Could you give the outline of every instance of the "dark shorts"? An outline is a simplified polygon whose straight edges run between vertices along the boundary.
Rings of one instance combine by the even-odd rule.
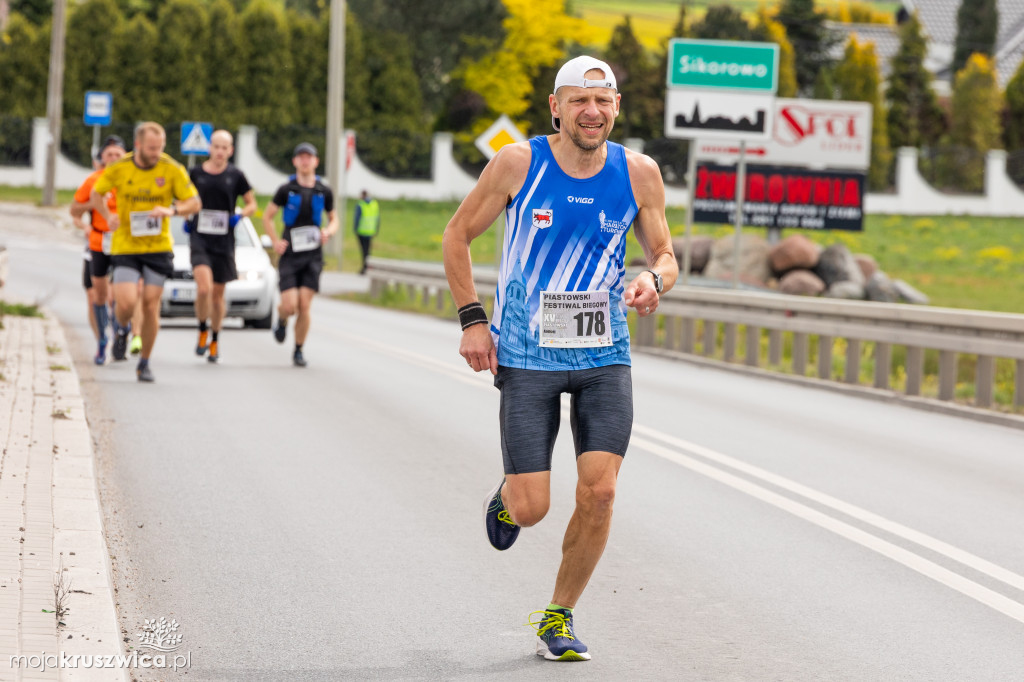
[[[112,280],[113,284],[128,282],[137,282],[141,277],[146,285],[163,286],[164,281],[173,275],[173,254],[169,252],[158,252],[156,253],[130,254],[111,255],[113,269]]]
[[[319,292],[319,280],[323,265],[322,259],[298,259],[282,256],[279,262],[279,288],[282,292],[292,288],[305,287]]]
[[[237,271],[234,254],[200,249],[193,247],[190,253],[191,264],[194,268],[201,265],[211,267],[213,282],[223,284],[237,279]]]
[[[87,259],[83,259],[83,277],[82,281],[84,289],[91,289],[93,286],[92,282],[91,267],[91,261]]]
[[[111,256],[100,251],[90,251],[91,257],[91,277],[106,277],[111,273],[112,267]]]
[[[562,393],[570,393],[570,424],[573,434],[576,456],[593,451],[610,452],[624,457],[630,438],[633,419],[631,369],[628,365],[611,365],[597,368],[565,371],[530,370],[500,366],[493,383],[501,391],[500,412],[501,441],[505,474],[514,474],[547,471],[551,469],[553,448],[560,425]]]

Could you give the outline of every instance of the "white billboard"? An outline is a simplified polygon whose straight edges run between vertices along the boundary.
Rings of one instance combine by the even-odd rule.
[[[670,88],[666,93],[665,122],[666,137],[697,139],[713,137],[737,140],[764,140],[771,134],[774,97],[770,94],[752,94]]]
[[[812,168],[867,169],[870,163],[872,111],[870,103],[862,102],[775,98],[771,136],[767,139],[747,146],[746,153],[750,162],[773,165],[793,165]],[[711,161],[727,165],[737,163],[739,149],[736,142],[721,136],[697,135],[697,161]]]

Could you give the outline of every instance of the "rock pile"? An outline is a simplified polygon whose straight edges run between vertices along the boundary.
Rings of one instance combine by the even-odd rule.
[[[735,241],[732,235],[715,240],[708,236],[693,236],[690,241],[692,245],[690,272],[712,279],[731,280],[737,267],[740,281],[746,284],[774,289],[787,294],[885,302],[929,303],[928,297],[902,280],[893,280],[880,270],[874,258],[866,254],[853,254],[845,245],[838,243],[823,248],[801,234],[792,234],[772,246],[759,235],[744,233],[741,238],[739,262],[735,264]],[[685,237],[672,241],[676,256],[681,268],[687,244]]]

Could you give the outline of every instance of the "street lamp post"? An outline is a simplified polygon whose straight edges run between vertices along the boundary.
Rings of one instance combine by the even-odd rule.
[[[55,0],[53,7],[53,17],[47,95],[48,138],[47,142],[44,184],[42,202],[43,206],[56,206],[55,180],[57,156],[61,139],[62,115],[62,100],[64,73],[64,55],[66,24],[66,0]]]
[[[341,136],[344,124],[345,29],[346,0],[330,0],[328,90],[326,128],[326,149],[327,175],[329,184],[335,193],[335,207],[339,216],[339,232],[333,238],[334,243],[333,251],[337,258],[339,271],[342,264],[342,245],[346,219],[346,198],[344,157],[341,147]]]

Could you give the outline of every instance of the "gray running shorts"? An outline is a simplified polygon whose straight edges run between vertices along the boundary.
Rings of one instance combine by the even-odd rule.
[[[121,254],[112,256],[111,261],[113,269],[111,279],[113,284],[129,282],[136,282],[141,278],[146,285],[163,286],[164,282],[173,275],[173,254],[169,252],[158,252],[156,253],[132,254]]]
[[[629,443],[633,418],[631,368],[627,365],[610,365],[596,368],[564,371],[530,370],[499,366],[494,384],[501,391],[500,410],[501,441],[505,474],[514,474],[547,471],[551,469],[553,448],[560,425],[562,393],[570,393],[570,422],[577,457],[584,452],[603,451],[624,456]]]

